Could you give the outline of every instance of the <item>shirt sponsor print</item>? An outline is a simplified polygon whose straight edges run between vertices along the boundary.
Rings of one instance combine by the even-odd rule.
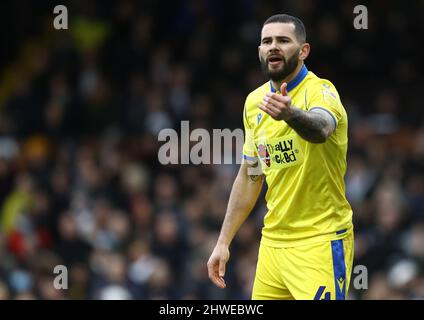
[[[279,169],[289,167],[303,163],[303,154],[299,144],[298,137],[295,135],[287,135],[260,142],[257,145],[258,154],[262,164],[271,169]]]

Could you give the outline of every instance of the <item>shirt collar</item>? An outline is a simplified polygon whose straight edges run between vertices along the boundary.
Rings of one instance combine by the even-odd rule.
[[[287,91],[291,91],[293,89],[299,84],[302,82],[302,81],[306,76],[308,72],[308,70],[304,64],[301,69],[292,81],[290,81],[287,85]],[[271,92],[275,93],[277,91],[272,85],[272,81],[270,81]]]

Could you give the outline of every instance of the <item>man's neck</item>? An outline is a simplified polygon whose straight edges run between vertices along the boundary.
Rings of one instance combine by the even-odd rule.
[[[304,64],[303,60],[301,63],[299,63],[295,70],[285,78],[283,80],[279,81],[275,81],[271,80],[272,85],[275,90],[278,91],[280,90],[282,83],[286,82],[287,84],[295,78],[302,68]]]

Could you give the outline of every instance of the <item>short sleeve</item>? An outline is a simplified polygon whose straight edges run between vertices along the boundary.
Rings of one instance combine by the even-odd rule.
[[[337,91],[331,83],[326,81],[323,81],[314,86],[312,94],[310,96],[308,103],[308,110],[310,111],[314,109],[321,109],[329,113],[333,119],[336,127],[340,119],[342,118],[344,110],[342,105]]]
[[[244,126],[245,138],[243,148],[243,159],[246,160],[257,160],[257,154],[255,145],[254,140],[254,134],[253,127],[249,122],[248,116],[247,113],[247,104],[246,102],[244,107],[243,114],[243,122]]]

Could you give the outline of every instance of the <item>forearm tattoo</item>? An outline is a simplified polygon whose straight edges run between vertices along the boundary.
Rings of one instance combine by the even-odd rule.
[[[259,182],[263,181],[264,177],[263,173],[262,175],[248,175],[249,179],[253,182]]]
[[[319,112],[306,112],[302,110],[292,106],[293,110],[293,114],[290,119],[286,121],[290,127],[292,127],[301,137],[310,142],[315,143],[323,143],[332,131],[331,123],[329,123],[328,118],[324,115]]]

